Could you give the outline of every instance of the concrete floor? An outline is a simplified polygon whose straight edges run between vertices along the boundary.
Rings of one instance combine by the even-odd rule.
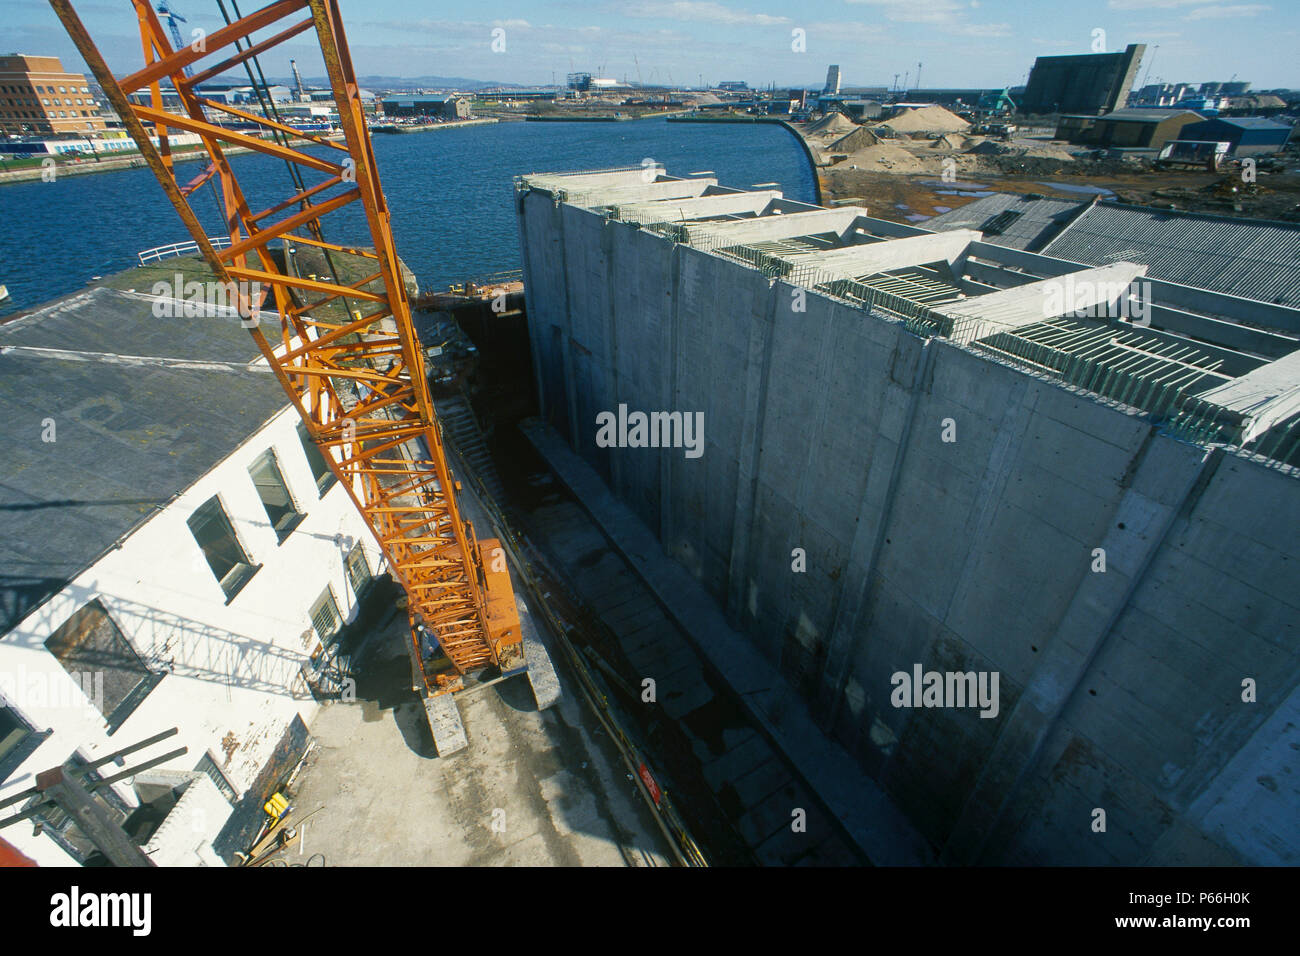
[[[295,785],[293,800],[299,818],[323,806],[305,825],[303,858],[323,852],[328,866],[585,866],[670,865],[667,846],[611,741],[580,699],[561,661],[555,663],[566,694],[546,712],[538,712],[525,676],[458,696],[470,748],[446,758],[436,757],[422,707],[409,688],[409,666],[404,648],[403,617],[394,617],[367,642],[357,674],[357,701],[326,704],[310,728],[318,746]]]

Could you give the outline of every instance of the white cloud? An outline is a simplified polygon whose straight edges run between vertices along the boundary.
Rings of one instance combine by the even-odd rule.
[[[791,20],[787,17],[756,14],[731,8],[710,0],[641,0],[620,6],[616,10],[626,16],[644,19],[669,19],[682,21],[761,25],[789,24]]]
[[[882,24],[840,21],[822,21],[808,24],[807,31],[809,38],[817,42],[824,38],[840,42],[880,42],[886,34],[886,29]]]
[[[1270,6],[1262,4],[1246,4],[1242,5],[1217,5],[1200,7],[1191,11],[1184,19],[1189,20],[1226,19],[1253,17],[1259,13],[1269,10]]]
[[[1000,37],[1012,35],[1010,24],[975,24],[966,19],[969,8],[978,8],[979,0],[924,0],[847,0],[848,3],[879,8],[885,19],[896,22],[928,24],[943,32],[955,35],[975,37]]]
[[[1204,0],[1109,0],[1107,5],[1110,9],[1125,10],[1170,9],[1187,6],[1195,6],[1199,4],[1204,4]]]

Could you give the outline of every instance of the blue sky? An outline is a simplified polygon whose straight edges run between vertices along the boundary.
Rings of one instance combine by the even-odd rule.
[[[820,86],[829,63],[840,64],[845,85],[889,85],[922,63],[923,86],[996,86],[1023,83],[1036,55],[1094,52],[1094,31],[1100,30],[1108,52],[1134,42],[1148,44],[1139,81],[1251,80],[1256,89],[1300,86],[1300,4],[1290,0],[1269,3],[1184,0],[818,0],[763,2],[759,0],[488,0],[448,3],[413,0],[340,0],[357,74],[457,76],[517,83],[548,83],[574,69],[653,82],[698,83],[740,78],[754,84]],[[6,28],[1,51],[59,55],[74,70],[83,66],[50,6],[38,0],[0,0]],[[114,70],[122,73],[140,65],[139,45],[128,0],[72,0]],[[262,63],[269,76],[288,75],[287,56],[297,54],[305,76],[320,73],[314,44],[301,43]],[[215,0],[176,0],[176,9],[195,27],[212,31],[222,25]],[[243,13],[264,5],[265,0],[243,0]],[[803,31],[804,51],[793,50],[795,31]]]

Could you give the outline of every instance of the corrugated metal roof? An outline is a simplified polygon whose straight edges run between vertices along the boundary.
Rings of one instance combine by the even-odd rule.
[[[1138,122],[1161,122],[1170,118],[1182,115],[1190,115],[1200,118],[1200,114],[1184,109],[1161,109],[1125,108],[1097,117],[1098,121]]]
[[[1045,245],[1041,251],[1054,257],[1096,265],[1122,260],[1146,264],[1151,277],[1293,307],[1300,306],[1300,225],[1160,210],[1102,202],[1085,211],[1069,228]]]
[[[1290,131],[1292,128],[1289,124],[1281,123],[1261,117],[1214,117],[1203,121],[1207,124],[1223,123],[1247,129],[1284,130]]]
[[[939,231],[964,228],[985,232],[985,241],[1026,251],[1037,251],[1059,231],[1086,203],[1081,201],[996,193],[926,221],[923,228]]]

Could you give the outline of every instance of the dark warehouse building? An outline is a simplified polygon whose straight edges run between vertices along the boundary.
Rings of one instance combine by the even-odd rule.
[[[1171,109],[1123,109],[1103,116],[1083,115],[1065,115],[1060,117],[1055,136],[1074,144],[1104,147],[1139,148],[1159,148],[1170,140],[1178,138],[1192,138],[1184,133],[1188,126],[1202,126],[1200,115],[1191,110]]]
[[[1258,117],[1239,117],[1235,118],[1216,118],[1190,124],[1180,130],[1178,138],[1185,140],[1218,141],[1230,143],[1229,153],[1238,157],[1273,154],[1281,150],[1291,136],[1292,127],[1286,124]]]
[[[1031,114],[1066,113],[1101,113],[1123,108],[1134,83],[1145,48],[1144,44],[1131,44],[1121,53],[1107,53],[1038,57],[1031,72],[1021,104],[1022,111]]]

